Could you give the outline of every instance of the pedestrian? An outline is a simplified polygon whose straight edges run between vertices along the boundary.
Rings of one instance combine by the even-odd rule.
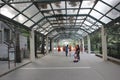
[[[68,56],[68,44],[65,49],[66,56]]]
[[[80,52],[80,48],[78,44],[76,47],[76,50],[74,56],[74,62],[78,62],[80,60],[80,56],[79,54]]]

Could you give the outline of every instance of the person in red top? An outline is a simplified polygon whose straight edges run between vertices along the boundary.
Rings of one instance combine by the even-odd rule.
[[[58,46],[58,52],[61,51],[60,46]]]

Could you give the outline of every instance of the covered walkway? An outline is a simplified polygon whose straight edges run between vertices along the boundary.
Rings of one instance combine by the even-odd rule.
[[[10,71],[11,69],[15,68],[20,65],[21,67],[22,62],[27,59],[31,63],[28,65],[12,72],[0,78],[0,80],[120,80],[120,66],[108,61],[109,57],[120,62],[120,0],[0,0],[0,74],[6,71]],[[76,63],[73,63],[73,55],[66,57],[64,52],[56,52],[53,50],[64,51],[67,44],[69,47],[69,51],[73,51],[76,49],[76,45],[80,46],[79,50],[82,53],[80,62]],[[103,59],[97,57],[92,53],[96,53],[102,56]],[[41,54],[45,56],[38,60]],[[19,64],[17,65],[15,67],[15,64]],[[84,53],[87,52],[88,54]]]
[[[38,59],[34,62],[29,64],[28,65],[17,70],[12,72],[9,74],[0,78],[0,80],[119,80],[120,78],[119,73],[120,75],[120,66],[111,62],[107,61],[106,62],[101,59],[102,58],[96,57],[96,56],[92,54],[88,54],[84,53],[85,54],[79,54],[81,55],[81,59],[80,62],[76,63],[73,63],[73,56],[65,57],[64,52],[58,53],[55,52],[54,54],[52,53],[45,56],[40,59]]]

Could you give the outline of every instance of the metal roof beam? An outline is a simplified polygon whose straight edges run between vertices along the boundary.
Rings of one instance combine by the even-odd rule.
[[[90,33],[85,30],[79,27],[80,28],[65,28],[68,29],[77,29],[78,31],[78,29],[82,30],[87,33],[89,34]],[[49,32],[47,32],[49,33],[45,35],[47,35],[54,31],[58,29],[60,30],[60,28],[55,28]]]
[[[14,0],[11,2],[6,2],[10,4],[14,4],[27,3],[35,2],[39,3],[37,2],[42,3],[48,3],[61,1],[65,1],[65,0],[36,0],[32,1],[28,0],[29,1],[25,0],[26,1],[21,0],[17,1],[19,0]],[[66,1],[70,1],[71,0],[67,0]],[[6,0],[2,0],[4,1]],[[78,1],[79,1],[80,0],[78,0]]]
[[[13,20],[7,17],[2,15],[1,13],[0,15],[0,20],[4,21],[7,20],[9,22],[11,22],[15,24],[20,26],[20,28],[24,28],[25,29],[30,31],[31,29],[24,25],[19,23],[19,22]],[[22,27],[22,26],[23,26],[24,27]]]
[[[57,36],[62,35],[69,35],[69,33],[61,33],[57,34],[53,37],[51,38],[53,39],[57,37],[58,39],[59,37]],[[81,39],[80,37],[82,37],[83,37],[83,36],[77,33],[75,33],[74,36],[79,39]],[[77,36],[75,35],[79,35]],[[79,38],[78,36],[79,36],[80,36]],[[72,33],[72,35],[73,35],[73,34]],[[66,36],[65,37],[66,39]]]

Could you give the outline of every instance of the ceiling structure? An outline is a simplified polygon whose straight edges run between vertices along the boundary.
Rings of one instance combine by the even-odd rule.
[[[5,16],[28,27],[28,28],[36,30],[36,31],[55,39],[73,38],[74,39],[78,38],[78,39],[83,37],[93,32],[98,29],[103,25],[105,25],[111,22],[117,18],[120,17],[120,0],[1,0],[0,3],[0,14]]]

